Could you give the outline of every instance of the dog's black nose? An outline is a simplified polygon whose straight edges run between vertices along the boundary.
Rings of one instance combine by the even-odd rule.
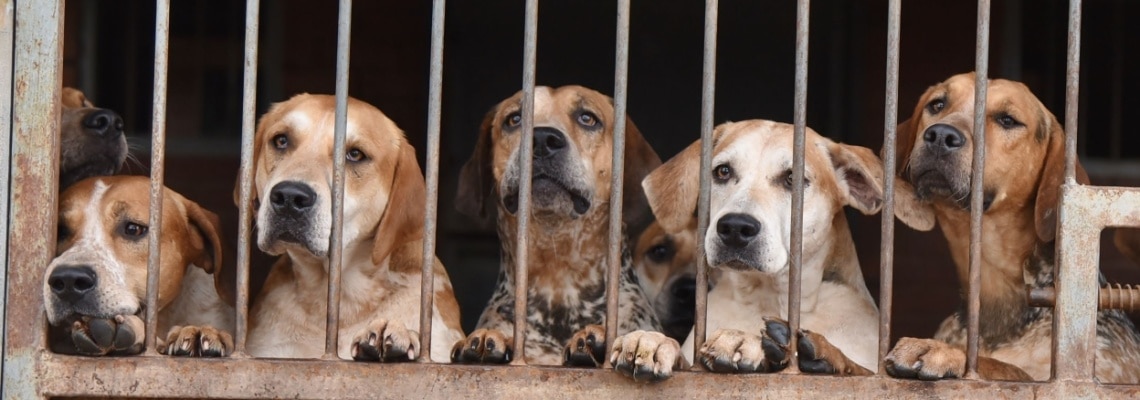
[[[966,142],[966,137],[961,131],[949,125],[943,124],[935,124],[926,129],[923,136],[924,141],[927,145],[939,150],[947,152],[956,150],[964,146]]]
[[[308,211],[315,205],[317,197],[316,193],[307,185],[299,182],[291,181],[285,181],[277,184],[271,189],[270,196],[270,202],[275,212],[285,215],[296,216],[300,215]]]
[[[109,110],[101,109],[89,113],[82,121],[83,126],[91,133],[98,136],[102,136],[108,139],[115,139],[123,133],[124,125],[122,118],[116,113]]]
[[[534,129],[533,144],[534,156],[537,158],[542,158],[554,156],[566,148],[567,142],[565,135],[561,132],[552,128],[542,127]]]
[[[64,301],[73,303],[79,300],[86,294],[94,289],[97,283],[97,278],[93,269],[88,266],[61,266],[54,269],[48,279],[48,284],[53,294],[60,299]]]
[[[743,247],[750,243],[759,233],[761,228],[761,223],[749,215],[743,214],[727,214],[720,218],[717,223],[717,232],[722,242],[726,245],[733,247]]]
[[[676,280],[672,286],[671,291],[675,299],[683,304],[692,304],[695,300],[695,292],[696,282],[694,278],[684,277]]]

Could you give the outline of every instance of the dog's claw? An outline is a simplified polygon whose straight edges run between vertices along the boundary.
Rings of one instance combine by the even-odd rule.
[[[589,367],[596,367],[601,366],[605,356],[605,334],[604,327],[597,325],[589,325],[573,335],[565,348],[563,354],[563,366]]]
[[[467,337],[455,343],[451,353],[451,359],[453,363],[479,363],[502,364],[510,362],[512,358],[512,340],[497,330],[477,329]]]
[[[353,339],[351,353],[353,359],[357,361],[371,361],[390,362],[413,361],[420,345],[418,332],[406,329],[403,324],[383,319],[376,319],[369,323],[367,328]]]

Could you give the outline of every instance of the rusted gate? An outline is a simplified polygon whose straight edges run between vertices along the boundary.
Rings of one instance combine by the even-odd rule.
[[[968,292],[969,325],[967,378],[933,383],[892,379],[880,369],[875,377],[848,378],[801,375],[794,371],[771,375],[725,375],[685,371],[660,384],[635,384],[605,369],[571,369],[525,366],[523,340],[514,341],[516,360],[510,366],[463,366],[434,364],[427,361],[431,337],[430,313],[422,311],[420,363],[368,364],[335,360],[337,313],[329,312],[326,356],[318,360],[258,360],[245,355],[250,249],[250,208],[240,210],[236,353],[228,359],[181,359],[156,354],[153,334],[147,336],[145,354],[134,357],[94,358],[57,355],[47,350],[41,291],[42,275],[53,255],[55,230],[45,228],[56,218],[58,136],[45,133],[58,131],[63,23],[63,0],[1,1],[0,5],[0,116],[0,131],[11,135],[0,141],[0,154],[10,154],[9,163],[0,163],[0,173],[10,184],[1,186],[4,224],[4,280],[3,395],[5,399],[88,395],[144,397],[276,398],[479,397],[514,398],[712,397],[849,397],[1056,398],[1140,396],[1140,386],[1100,385],[1093,376],[1097,301],[1098,237],[1105,227],[1140,226],[1140,189],[1083,186],[1075,183],[1081,0],[1070,0],[1066,109],[1067,155],[1059,222],[1053,360],[1053,378],[1043,383],[988,382],[976,379],[979,290]],[[796,39],[794,183],[790,318],[793,329],[798,326],[800,261],[802,257],[803,178],[809,0],[798,0]],[[155,301],[161,202],[154,200],[163,180],[169,0],[157,0],[156,21],[150,260],[147,301]],[[434,0],[432,29],[424,255],[434,254],[438,182],[444,11],[445,0]],[[247,0],[244,73],[241,204],[250,205],[259,0]],[[334,216],[342,215],[351,0],[341,0],[337,54]],[[880,356],[889,351],[893,242],[893,157],[886,158],[884,171],[887,193],[882,219]],[[901,0],[889,1],[884,141],[887,155],[894,153],[898,102],[899,33]],[[710,138],[713,122],[718,1],[706,0],[701,138]],[[522,132],[532,132],[538,0],[526,0]],[[990,0],[979,0],[977,20],[975,133],[982,136],[988,65]],[[629,26],[629,0],[619,0],[614,98],[617,118],[625,116]],[[978,136],[973,174],[970,282],[979,282],[982,156],[985,150]],[[615,320],[620,246],[618,229],[611,229],[607,319]],[[617,121],[615,131],[611,206],[621,209],[624,123]],[[699,225],[702,232],[708,226],[710,139],[702,141]],[[329,292],[329,311],[337,310],[341,221],[334,217]],[[524,163],[519,204],[519,236],[526,240],[530,180],[529,163]],[[525,302],[526,246],[517,247],[516,310]],[[695,333],[698,349],[705,336],[706,285],[698,284]],[[422,310],[431,310],[431,257],[425,257]],[[517,314],[514,333],[520,339],[527,321]],[[155,308],[148,307],[147,332],[155,331]],[[523,159],[530,159],[531,140],[521,140]],[[704,281],[707,268],[701,255],[697,280]],[[616,324],[609,324],[606,335],[609,344],[616,335]],[[620,211],[611,214],[610,226],[621,224]]]

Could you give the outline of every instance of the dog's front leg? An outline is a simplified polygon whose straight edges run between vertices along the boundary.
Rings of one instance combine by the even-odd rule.
[[[681,356],[680,346],[677,341],[659,332],[639,330],[616,338],[610,357],[610,362],[616,372],[629,377],[637,381],[657,382],[670,378],[674,370],[681,370],[688,367],[686,360]]]
[[[210,326],[174,326],[168,332],[165,339],[159,338],[157,348],[161,354],[176,356],[203,357],[225,357],[231,354],[234,348],[234,343],[232,337],[229,333]]]
[[[588,325],[574,334],[564,348],[563,355],[563,365],[577,367],[596,367],[601,366],[604,361],[606,347],[605,336],[605,328],[600,325]]]
[[[718,329],[700,349],[697,361],[708,370],[713,372],[730,373],[776,372],[784,369],[788,364],[791,352],[787,351],[786,340],[782,346],[775,338],[787,335],[787,326],[771,321],[766,321],[765,328],[759,335],[734,329]],[[779,332],[782,328],[786,332]]]
[[[513,339],[497,329],[481,329],[474,330],[467,338],[455,343],[452,350],[451,359],[453,363],[480,363],[503,364],[510,362],[513,357]]]
[[[351,355],[355,361],[371,361],[390,362],[411,361],[415,359],[420,347],[419,335],[417,331],[407,329],[402,323],[381,318],[377,318],[370,322],[366,328],[355,336],[352,342]]]
[[[930,380],[952,379],[964,376],[966,359],[966,353],[960,348],[939,340],[903,337],[883,360],[887,372],[892,376],[899,378]],[[978,356],[978,372],[984,380],[1033,381],[1031,377],[1019,367],[992,358]]]

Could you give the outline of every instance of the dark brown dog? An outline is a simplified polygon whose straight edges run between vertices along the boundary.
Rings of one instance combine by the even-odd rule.
[[[128,154],[128,147],[123,131],[124,124],[121,117],[113,111],[96,107],[77,89],[65,87],[61,91],[60,158],[59,181],[61,190],[79,181],[92,176],[108,176],[118,173]]]

